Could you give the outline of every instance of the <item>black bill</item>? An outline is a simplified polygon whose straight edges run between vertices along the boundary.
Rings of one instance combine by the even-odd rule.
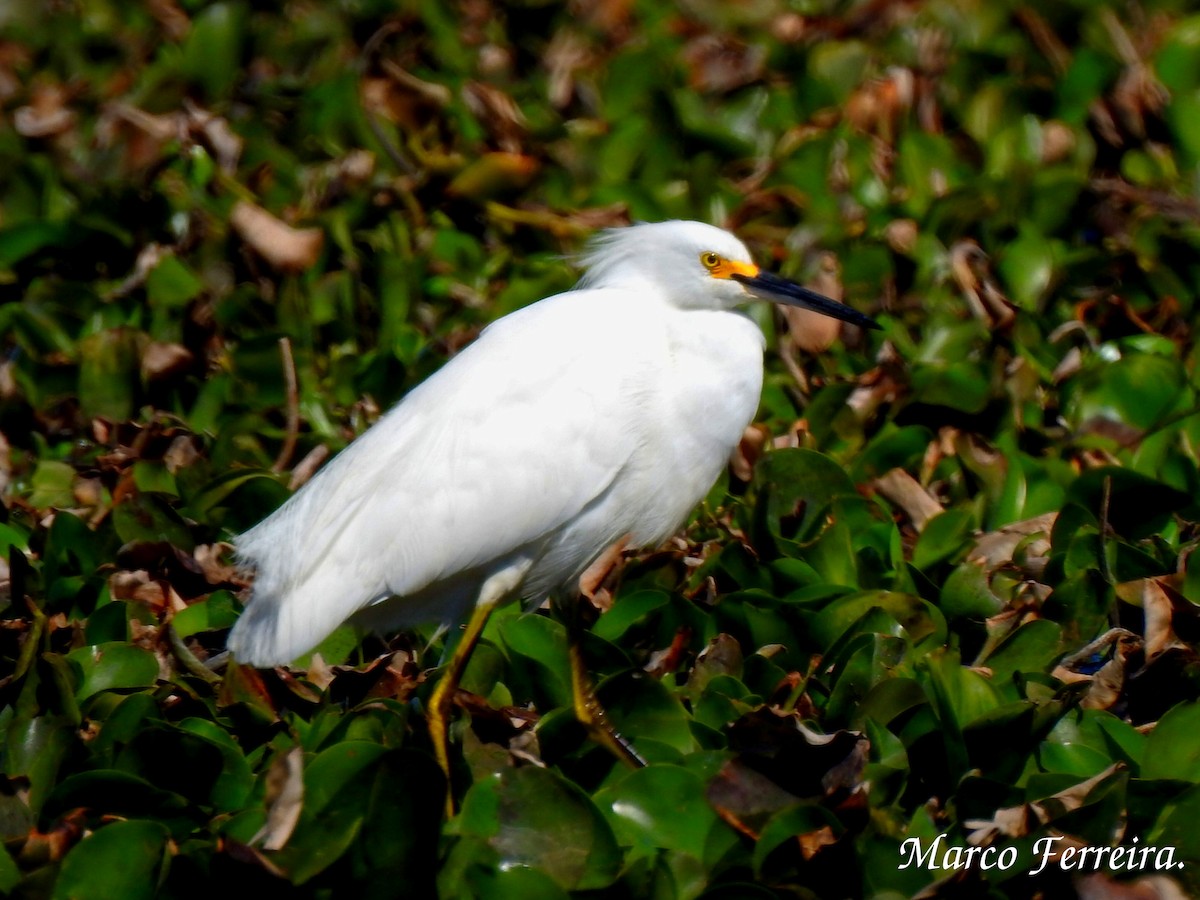
[[[760,270],[754,277],[735,273],[731,277],[743,285],[749,292],[762,299],[811,310],[867,329],[881,329],[880,325],[870,317],[845,304],[838,302],[789,280]]]

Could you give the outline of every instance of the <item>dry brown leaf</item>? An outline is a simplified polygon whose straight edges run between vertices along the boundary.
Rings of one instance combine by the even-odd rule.
[[[165,585],[151,578],[150,573],[144,569],[134,571],[119,571],[112,574],[108,581],[111,598],[121,600],[133,600],[144,603],[157,611],[165,609],[168,605],[167,590]]]
[[[966,838],[972,846],[981,846],[990,843],[999,835],[1016,838],[1024,836],[1052,820],[1081,807],[1093,789],[1126,766],[1123,762],[1117,762],[1091,778],[1084,780],[1041,800],[1013,807],[997,809],[990,819],[967,820],[962,824],[972,832]],[[1071,836],[1065,836],[1064,841],[1058,842],[1055,847],[1061,849],[1068,845],[1084,846]]]
[[[141,366],[143,375],[150,381],[168,378],[186,371],[191,367],[195,359],[193,354],[180,344],[156,341],[150,341],[142,353]]]
[[[784,306],[783,311],[787,322],[790,339],[795,346],[808,353],[820,353],[828,349],[840,336],[843,323],[839,320],[814,311],[798,307]],[[844,295],[840,275],[840,267],[836,255],[826,252],[821,258],[818,273],[807,287],[829,298],[840,302]]]
[[[1170,596],[1158,578],[1147,578],[1142,581],[1141,596],[1144,615],[1144,631],[1146,663],[1150,662],[1167,650],[1174,648],[1187,648],[1186,644],[1178,638],[1173,627],[1174,608]]]
[[[876,356],[876,366],[858,378],[858,385],[847,399],[846,404],[855,414],[859,422],[867,422],[882,405],[893,402],[900,394],[908,378],[899,374],[904,365],[903,359],[891,342],[885,340]]]
[[[814,831],[796,836],[803,858],[807,860],[813,858],[823,847],[837,844],[837,839],[831,827],[827,825]]]
[[[1094,674],[1087,692],[1080,702],[1081,708],[1106,710],[1115,705],[1120,696],[1125,684],[1127,667],[1125,657],[1118,652]]]
[[[562,28],[555,32],[547,48],[542,56],[542,63],[548,72],[547,83],[547,92],[550,103],[557,109],[562,109],[569,104],[576,91],[575,72],[586,71],[594,64],[594,56],[585,40],[576,32],[566,28]]]
[[[750,84],[762,78],[765,69],[766,57],[765,49],[760,45],[747,44],[731,36],[708,33],[695,38],[688,42],[683,51],[683,59],[688,68],[689,82],[694,89],[706,92],[725,93]]]
[[[218,543],[197,545],[193,553],[194,558],[207,583],[214,585],[239,584],[240,580],[238,576],[238,568],[222,561],[221,557],[233,550],[233,545],[223,542]]]
[[[181,41],[189,32],[191,23],[187,15],[174,0],[147,0],[146,7],[169,39],[177,41]]]
[[[59,85],[39,85],[33,89],[29,104],[18,108],[13,114],[13,127],[22,137],[35,138],[47,138],[60,135],[71,129],[75,123],[76,115],[67,105],[68,97],[66,89]]]
[[[1081,371],[1083,366],[1083,354],[1081,348],[1077,346],[1073,346],[1068,349],[1054,369],[1051,376],[1052,382],[1057,385]]]
[[[874,486],[884,497],[904,511],[917,532],[921,532],[930,519],[944,512],[944,508],[910,475],[902,469],[896,467],[874,481]]]
[[[611,592],[605,588],[605,583],[613,574],[618,572],[623,563],[623,553],[632,536],[627,534],[608,548],[590,564],[580,576],[578,583],[579,593],[601,612],[605,612],[611,607],[613,600]]]
[[[989,256],[973,240],[963,239],[954,244],[950,250],[951,271],[957,284],[974,316],[983,322],[991,329],[1003,329],[1011,326],[1016,314],[1016,309],[999,288],[991,273]]]
[[[906,218],[891,221],[884,229],[883,236],[890,249],[897,253],[907,255],[912,253],[916,246],[919,235],[919,226],[915,220]]]
[[[1075,132],[1063,122],[1055,120],[1051,120],[1044,123],[1041,135],[1041,159],[1044,164],[1050,165],[1067,160],[1075,150],[1076,144]]]
[[[735,449],[730,461],[731,468],[735,477],[744,482],[749,482],[752,478],[755,465],[761,457],[767,442],[770,437],[770,433],[766,427],[760,424],[752,424],[745,429],[741,440]]]
[[[493,86],[473,81],[465,84],[462,90],[464,103],[489,131],[500,149],[509,153],[519,154],[526,131],[526,120],[518,105],[508,94]]]
[[[285,753],[275,757],[267,773],[266,784],[267,821],[250,842],[254,844],[261,842],[265,850],[279,850],[285,846],[297,823],[303,807],[304,792],[303,783],[303,754],[301,748],[294,747]]]
[[[192,135],[199,138],[212,152],[221,170],[230,176],[236,171],[243,147],[243,141],[230,127],[227,120],[191,103],[186,103],[187,124]]]
[[[657,678],[680,669],[693,633],[691,628],[684,626],[677,629],[669,646],[652,652],[642,669]]]
[[[845,119],[859,131],[875,136],[890,145],[894,140],[900,118],[914,103],[916,80],[911,69],[893,66],[888,70],[886,77],[869,80],[851,95],[845,106]]]
[[[1141,638],[1124,628],[1113,628],[1074,653],[1064,657],[1051,673],[1055,677],[1065,682],[1072,683],[1087,680],[1091,681],[1088,691],[1081,701],[1083,708],[1108,709],[1118,700],[1124,687],[1127,673],[1127,661],[1130,655],[1140,650],[1142,645]],[[1079,672],[1077,668],[1090,666],[1097,655],[1110,648],[1112,653],[1111,658],[1093,674]]]
[[[190,435],[179,435],[174,438],[163,455],[163,462],[170,474],[176,474],[182,470],[196,463],[201,457],[195,436]]]
[[[294,228],[257,205],[241,200],[234,207],[230,216],[230,223],[236,232],[261,256],[274,268],[288,272],[298,272],[308,268],[316,263],[324,243],[324,232],[318,228]]]
[[[1050,512],[1023,521],[1011,523],[979,537],[968,555],[968,559],[983,566],[989,572],[1013,562],[1015,552],[1022,542],[1026,542],[1026,555],[1040,558],[1048,555],[1050,548],[1049,537],[1057,517],[1057,512]]]

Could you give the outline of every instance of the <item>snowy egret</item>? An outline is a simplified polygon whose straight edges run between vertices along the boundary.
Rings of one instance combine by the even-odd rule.
[[[439,763],[449,773],[446,724],[457,685],[490,612],[504,600],[522,598],[537,606],[549,595],[574,597],[581,574],[600,554],[623,539],[632,547],[654,546],[672,536],[713,484],[757,411],[762,381],[763,333],[738,307],[755,297],[806,308],[861,326],[878,327],[867,315],[756,267],[743,243],[727,231],[698,222],[670,221],[608,230],[595,238],[581,259],[586,271],[577,289],[545,299],[494,322],[469,346],[403,399],[273,514],[235,541],[240,558],[258,570],[249,604],[229,636],[228,647],[239,661],[257,666],[285,664],[312,648],[346,620],[379,631],[436,621],[467,624],[449,665],[429,700],[429,728]],[[577,715],[590,715],[577,698]]]

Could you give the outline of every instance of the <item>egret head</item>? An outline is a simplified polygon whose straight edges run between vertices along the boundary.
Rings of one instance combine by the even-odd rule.
[[[591,241],[580,259],[586,270],[579,287],[655,287],[665,300],[680,308],[730,309],[757,298],[804,308],[867,328],[878,328],[877,323],[857,310],[761,269],[753,262],[746,246],[730,232],[699,222],[675,220],[606,230]]]

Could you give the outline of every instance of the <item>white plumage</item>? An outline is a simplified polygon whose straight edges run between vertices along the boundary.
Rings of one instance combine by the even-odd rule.
[[[238,554],[258,571],[249,605],[228,639],[237,660],[259,666],[287,663],[311,649],[346,619],[380,631],[434,620],[449,623],[467,618],[473,605],[519,595],[535,604],[554,592],[573,592],[580,575],[599,554],[628,534],[632,546],[653,546],[673,534],[712,485],[756,412],[762,380],[763,335],[753,322],[734,308],[755,295],[808,306],[864,325],[872,322],[851,310],[758,271],[742,242],[725,231],[696,222],[667,222],[610,230],[593,242],[583,260],[587,270],[578,288],[543,300],[499,320],[357,439],[276,512],[236,541]]]

